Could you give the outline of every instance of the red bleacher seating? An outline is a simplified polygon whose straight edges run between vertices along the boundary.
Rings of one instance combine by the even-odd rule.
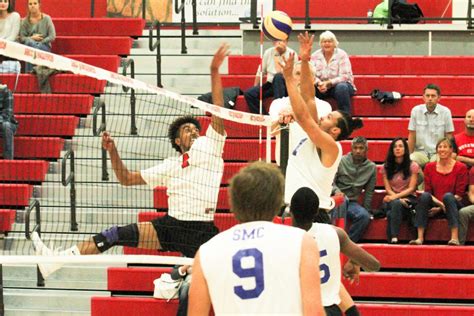
[[[31,137],[19,136],[14,139],[15,148],[14,146],[14,158],[47,159],[56,159],[60,157],[60,153],[64,146],[64,139],[57,137]],[[0,142],[0,157],[3,152],[3,142]]]
[[[354,79],[357,89],[358,95],[369,95],[375,88],[387,91],[398,91],[407,95],[418,95],[422,94],[424,87],[429,83],[433,83],[442,87],[442,95],[464,95],[468,96],[474,89],[474,78],[467,76],[416,76],[409,75],[405,76],[375,75],[359,75],[355,74]],[[255,75],[223,75],[222,82],[224,87],[229,87],[238,86],[243,90],[247,89],[253,86]]]
[[[259,159],[259,157],[265,157],[266,149],[266,142],[267,141],[263,140],[261,146],[256,139],[227,139],[226,143],[224,148],[223,159],[227,161],[255,161]],[[275,142],[273,139],[271,145],[271,156],[272,162],[274,159]]]
[[[430,299],[447,299],[470,300],[474,300],[474,275],[464,274],[405,273],[387,272],[367,273],[361,272],[361,281],[358,285],[352,284],[344,280],[343,282],[352,297],[356,298],[367,297],[376,298],[407,298]],[[386,286],[390,284],[394,286]]]
[[[56,74],[49,78],[51,88],[53,93],[75,93],[79,94],[81,93],[98,94],[103,93],[106,83],[105,81],[83,76],[68,74]],[[31,74],[20,74],[20,76],[16,92],[23,93],[38,93],[40,92],[38,87],[37,78]],[[16,75],[12,74],[0,74],[0,81],[10,87],[14,87],[16,79]]]
[[[135,291],[142,292],[153,292],[154,288],[153,281],[161,276],[162,273],[170,273],[171,269],[163,267],[135,267],[131,268],[108,268],[107,273],[108,282],[107,289],[109,291],[124,291],[131,292]]]
[[[430,304],[422,305],[416,305],[400,304],[357,304],[360,314],[366,316],[378,316],[382,315],[399,316],[470,316],[474,314],[474,307],[470,306],[459,306],[453,305],[447,306]]]
[[[68,54],[62,56],[75,60],[97,67],[113,72],[117,72],[120,65],[120,57],[116,55],[80,55]]]
[[[91,315],[96,316],[114,316],[118,315],[137,316],[141,316],[145,315],[149,316],[153,316],[176,315],[178,304],[178,300],[171,300],[168,302],[165,300],[158,300],[153,298],[149,298],[136,297],[132,298],[126,297],[93,297],[91,300]]]
[[[137,37],[142,35],[145,24],[145,21],[141,19],[127,18],[59,18],[53,17],[53,22],[58,36],[122,36]]]
[[[91,7],[90,2],[84,2],[84,0],[72,0],[68,1],[60,0],[50,0],[46,1],[41,1],[41,8],[43,12],[49,15],[53,18],[62,17],[72,17],[76,18],[80,17],[89,18],[91,17]],[[107,17],[107,1],[95,1],[94,12],[94,17]],[[15,1],[15,9],[22,17],[26,16],[27,12],[27,1]]]
[[[471,75],[474,71],[474,56],[407,56],[373,55],[355,55],[350,57],[353,73],[356,75],[419,75]],[[228,67],[228,73],[238,75],[255,75],[257,69],[260,62],[260,57],[256,55],[236,56],[229,56]]]
[[[470,270],[474,265],[474,248],[470,246],[453,247],[451,246],[430,246],[426,245],[422,247],[417,247],[410,245],[369,244],[363,244],[362,247],[371,254],[375,256],[381,263],[383,268],[390,268],[405,269],[407,268],[420,270],[429,269],[462,270]],[[473,241],[474,239],[474,234],[470,234]]]
[[[37,160],[0,160],[0,181],[5,181],[12,182],[10,181],[23,182],[41,182],[45,180],[46,173],[47,173],[49,164],[47,161]]]
[[[53,116],[47,115],[16,115],[15,117],[19,123],[18,129],[16,135],[21,136],[60,136],[64,137],[69,136],[74,136],[77,127],[79,122],[79,118],[75,116],[71,116],[57,115]]]
[[[98,55],[102,54],[111,55],[129,55],[132,42],[130,37],[109,36],[105,37],[99,36],[58,36],[52,44],[52,52],[59,55],[68,54]]]
[[[26,184],[4,184],[0,183],[0,206],[26,206],[29,204],[29,200],[33,191],[33,186]]]
[[[15,220],[16,211],[15,210],[5,209],[0,209],[0,233],[4,233],[10,231]]]
[[[68,114],[85,116],[89,114],[93,103],[94,97],[90,95],[82,94],[27,94],[17,93],[14,94],[15,100],[15,114]]]

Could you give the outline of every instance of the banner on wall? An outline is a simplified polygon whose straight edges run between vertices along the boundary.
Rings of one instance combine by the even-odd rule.
[[[250,6],[251,0],[197,0],[197,22],[228,23],[238,23],[240,17],[250,17]],[[162,22],[180,22],[181,17],[181,13],[177,14],[174,11],[174,1],[182,2],[179,0],[146,0],[146,20],[151,21],[158,20]],[[142,17],[142,12],[143,0],[107,0],[107,15],[111,17]],[[258,0],[257,13],[258,17],[263,6],[264,13],[272,10],[272,0]],[[185,13],[187,22],[192,22],[192,0],[185,0]]]

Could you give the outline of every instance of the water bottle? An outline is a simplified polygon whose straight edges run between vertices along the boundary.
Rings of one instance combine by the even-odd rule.
[[[371,9],[369,9],[367,13],[367,17],[368,23],[372,23],[373,14],[373,10]]]

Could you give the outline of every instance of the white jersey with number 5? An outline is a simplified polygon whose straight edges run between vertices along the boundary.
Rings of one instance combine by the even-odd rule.
[[[268,315],[302,315],[302,309],[300,279],[300,267],[302,240],[305,232],[297,228],[261,221],[257,221],[237,225],[230,229],[219,234],[200,247],[200,260],[204,276],[207,283],[214,311],[216,315],[240,314],[245,315],[263,314]]]
[[[317,242],[320,253],[321,292],[323,306],[338,305],[341,300],[339,294],[341,283],[340,243],[336,230],[332,225],[316,223],[313,224],[309,232]]]

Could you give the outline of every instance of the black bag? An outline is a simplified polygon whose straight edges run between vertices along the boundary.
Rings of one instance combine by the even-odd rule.
[[[378,89],[374,89],[371,94],[372,99],[377,99],[380,103],[385,104],[389,103],[391,104],[399,100],[404,96],[400,93],[395,91],[388,92],[382,91]]]
[[[230,108],[230,109],[234,108],[236,101],[238,96],[243,94],[239,87],[229,87],[223,89],[224,105],[225,108]],[[208,92],[199,96],[197,99],[201,101],[213,104],[212,97],[212,92]]]
[[[415,24],[420,22],[420,18],[424,17],[423,13],[419,7],[416,3],[412,4],[406,3],[406,0],[394,0],[391,9],[392,22],[402,24],[402,23],[407,24]]]

